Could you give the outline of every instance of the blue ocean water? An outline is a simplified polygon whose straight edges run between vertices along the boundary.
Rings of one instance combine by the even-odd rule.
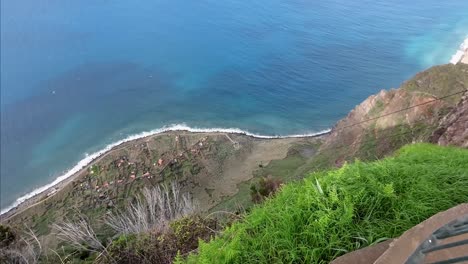
[[[328,128],[369,95],[383,88],[398,87],[400,83],[415,73],[432,65],[446,63],[468,33],[468,1],[458,0],[373,1],[335,0],[316,1],[296,0],[221,1],[209,0],[188,1],[176,0],[102,1],[80,0],[1,0],[1,134],[0,205],[3,209],[25,194],[57,178],[86,156],[132,134],[181,123],[191,127],[210,127],[236,128],[263,135],[283,135],[309,133]]]

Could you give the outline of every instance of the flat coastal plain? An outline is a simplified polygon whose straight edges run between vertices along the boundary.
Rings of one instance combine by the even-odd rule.
[[[297,138],[285,138],[265,139],[239,134],[214,132],[206,133],[196,133],[184,131],[174,131],[154,135],[127,142],[115,147],[96,159],[71,177],[44,192],[33,197],[7,213],[1,216],[1,222],[15,225],[19,223],[35,228],[42,235],[47,236],[51,231],[51,223],[75,217],[79,214],[86,215],[98,225],[108,212],[122,208],[132,202],[142,188],[177,182],[184,193],[189,193],[201,212],[207,212],[214,209],[219,210],[240,208],[250,203],[249,188],[260,177],[272,176],[286,181],[303,177],[303,175],[293,173],[314,156],[324,136]]]

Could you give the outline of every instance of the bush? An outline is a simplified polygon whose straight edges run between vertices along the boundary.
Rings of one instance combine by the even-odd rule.
[[[53,227],[56,232],[57,238],[62,241],[67,243],[67,245],[74,248],[79,251],[88,251],[98,253],[104,252],[106,248],[104,244],[99,240],[93,228],[86,217],[82,215],[79,215],[79,219],[72,221],[66,221],[59,223],[53,224]]]
[[[271,176],[259,178],[258,186],[254,185],[251,185],[250,189],[251,193],[250,191],[251,198],[254,203],[259,203],[263,201],[267,198],[273,195],[277,192],[282,185],[283,184],[282,180],[278,179],[274,179]]]
[[[186,217],[171,223],[168,230],[163,231],[158,229],[153,232],[137,234],[129,234],[121,235],[111,243],[109,250],[109,262],[126,263],[172,263],[173,259],[178,255],[184,256],[191,252],[197,248],[199,240],[208,241],[218,228],[218,224],[216,220],[210,219],[205,219],[198,216],[193,217]]]
[[[22,232],[13,232],[11,228],[6,226],[0,225],[0,234],[1,238],[0,253],[0,263],[25,264],[31,264],[38,263],[40,257],[42,252],[42,247],[41,243],[34,232],[28,228],[28,231]]]
[[[195,207],[189,194],[184,194],[180,193],[180,186],[175,182],[169,186],[165,185],[158,186],[151,189],[144,188],[142,192],[142,198],[138,198],[136,203],[131,204],[123,211],[110,214],[106,223],[119,234],[134,234],[146,232],[156,229],[160,229],[159,231],[166,229],[170,221],[189,215],[195,211]]]
[[[16,236],[12,229],[8,226],[2,225],[0,225],[0,248],[7,247],[16,239]]]

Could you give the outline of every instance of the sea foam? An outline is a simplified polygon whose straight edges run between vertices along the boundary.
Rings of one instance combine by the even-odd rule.
[[[459,48],[456,52],[452,57],[449,63],[456,64],[461,61],[465,53],[468,49],[468,36],[467,36],[464,41],[459,47]]]
[[[113,148],[123,143],[142,138],[170,131],[187,131],[197,133],[226,133],[241,134],[257,138],[267,139],[282,138],[289,138],[308,137],[317,136],[329,133],[330,129],[323,130],[318,132],[314,132],[303,134],[297,134],[281,136],[282,135],[260,135],[236,128],[195,128],[182,124],[175,124],[173,125],[165,126],[161,128],[132,135],[108,145],[102,149],[94,153],[86,155],[86,157],[81,160],[73,167],[50,183],[40,187],[22,196],[9,206],[1,210],[0,215],[4,214],[17,207],[22,203],[35,196],[44,192],[60,183],[73,175]]]

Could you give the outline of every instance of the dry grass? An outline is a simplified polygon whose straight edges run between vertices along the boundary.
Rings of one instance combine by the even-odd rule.
[[[80,216],[78,221],[66,221],[60,224],[54,224],[52,229],[56,230],[57,238],[65,242],[70,246],[78,250],[87,250],[99,253],[105,251],[105,247],[100,241],[97,237],[93,229],[87,220],[84,216]]]
[[[194,212],[195,207],[189,194],[181,194],[179,185],[174,182],[168,186],[162,185],[151,189],[145,188],[142,193],[142,197],[137,199],[135,203],[127,206],[126,210],[117,212],[112,214],[108,217],[107,224],[119,234],[136,234],[153,230],[162,231],[167,228],[171,221],[188,215]]]
[[[13,244],[9,246],[3,247],[0,250],[0,263],[23,264],[31,264],[38,263],[40,257],[42,252],[42,246],[40,241],[35,233],[30,229],[25,233],[22,238],[21,238]]]

